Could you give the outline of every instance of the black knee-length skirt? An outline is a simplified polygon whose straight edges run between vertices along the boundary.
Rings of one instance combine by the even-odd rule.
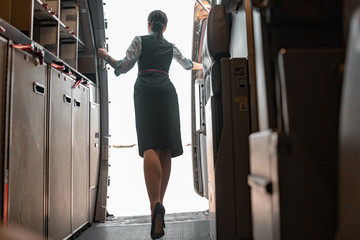
[[[178,98],[175,88],[166,74],[158,73],[147,73],[139,75],[134,86],[134,99],[137,135],[138,141],[139,154],[142,158],[145,150],[151,149],[160,150],[171,150],[171,157],[175,157],[181,155],[183,152],[180,129],[180,124]]]

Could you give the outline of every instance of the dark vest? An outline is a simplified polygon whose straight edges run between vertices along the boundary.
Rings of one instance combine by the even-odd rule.
[[[139,56],[138,63],[139,72],[150,69],[155,69],[167,72],[169,72],[169,70],[173,55],[173,45],[164,39],[165,40],[160,40],[156,39],[153,35],[146,35],[141,37],[141,42],[142,46],[141,51],[141,55]]]

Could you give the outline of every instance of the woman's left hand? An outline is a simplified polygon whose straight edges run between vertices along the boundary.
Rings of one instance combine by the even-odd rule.
[[[203,67],[202,63],[193,62],[193,66],[192,70],[202,70],[203,68]]]

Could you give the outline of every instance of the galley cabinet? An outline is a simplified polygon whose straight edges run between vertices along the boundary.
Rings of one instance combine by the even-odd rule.
[[[45,201],[45,178],[44,180],[46,165],[46,99],[47,91],[46,86],[47,72],[47,68],[46,64],[40,65],[37,59],[25,51],[12,48],[10,51],[10,80],[8,83],[8,100],[6,120],[6,144],[5,146],[7,159],[6,166],[6,172],[8,176],[8,193],[5,189],[5,196],[8,195],[4,206],[7,206],[5,216],[9,225],[21,225],[25,228],[43,234],[45,230],[45,211],[44,207]]]
[[[73,232],[75,232],[84,225],[89,222],[89,92],[88,88],[80,84],[76,88],[72,88],[73,108],[73,129],[72,133],[73,145],[72,149],[73,161],[72,181],[73,189],[73,198],[72,202],[73,206],[72,227]]]
[[[54,239],[61,239],[71,234],[71,195],[72,191],[71,187],[72,153],[71,155],[72,143],[72,125],[71,121],[72,111],[72,103],[71,88],[74,81],[53,68],[51,68],[49,86],[50,91],[49,112],[49,202],[48,206],[49,210],[48,216],[49,216],[48,230],[49,236]]]
[[[49,95],[49,205],[49,212],[48,229],[49,237],[56,239],[63,239],[67,237],[89,222],[89,149],[88,130],[89,132],[88,88],[81,85],[79,85],[74,89],[75,81],[70,77],[53,68],[49,69],[50,74],[49,85],[50,90]]]

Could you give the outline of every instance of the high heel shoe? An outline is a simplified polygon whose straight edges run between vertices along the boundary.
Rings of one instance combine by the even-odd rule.
[[[158,201],[155,205],[152,218],[151,231],[151,237],[152,239],[156,239],[160,238],[165,235],[164,231],[165,225],[164,217],[165,213],[165,209],[161,203],[159,202]],[[161,232],[155,233],[154,234],[155,229],[156,221],[158,215],[160,215],[162,222],[162,228]]]

